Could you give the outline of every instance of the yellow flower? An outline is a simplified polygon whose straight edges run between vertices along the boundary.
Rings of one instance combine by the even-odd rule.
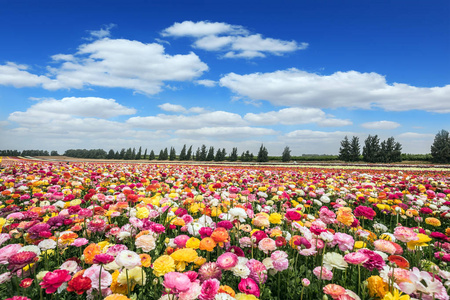
[[[367,279],[368,284],[369,294],[372,298],[373,297],[381,298],[385,296],[389,289],[389,288],[388,284],[384,282],[382,278],[379,276],[372,276]]]
[[[191,238],[187,240],[186,244],[186,248],[198,249],[200,244],[200,240],[194,237],[191,237]]]
[[[172,253],[170,256],[176,263],[176,269],[181,272],[182,270],[183,272],[187,264],[193,262],[198,258],[198,254],[197,253],[194,249],[190,248],[183,248]]]
[[[410,298],[410,296],[408,295],[402,295],[401,297],[401,292],[398,291],[400,290],[394,289],[394,294],[393,294],[390,292],[386,294],[382,300],[409,300]]]
[[[441,226],[441,223],[439,219],[433,217],[429,217],[425,219],[425,223],[429,225],[431,225],[435,227],[437,227]]]
[[[251,294],[247,294],[239,293],[237,295],[236,293],[235,299],[238,300],[257,300],[259,299],[255,296]]]
[[[139,219],[143,219],[148,218],[149,214],[149,209],[146,207],[140,207],[137,209],[136,216]]]
[[[160,277],[166,274],[167,273],[175,271],[175,262],[173,258],[167,255],[163,255],[154,261],[153,268],[153,274],[158,277]]]
[[[128,271],[128,279],[134,283],[141,285],[141,286],[145,284],[146,280],[146,273],[142,272],[142,268],[140,267],[136,267]],[[121,285],[126,285],[127,283],[126,271],[124,269],[119,275],[117,278],[117,282]]]
[[[356,241],[354,245],[354,248],[357,249],[365,248],[366,247],[366,243],[362,241]]]
[[[281,224],[282,216],[281,214],[277,213],[273,213],[271,214],[270,214],[269,218],[269,222],[272,224]]]
[[[424,234],[418,233],[417,236],[419,239],[408,242],[407,245],[408,249],[413,250],[417,249],[415,248],[417,247],[421,247],[428,246],[427,242],[431,241],[431,238],[428,236]]]

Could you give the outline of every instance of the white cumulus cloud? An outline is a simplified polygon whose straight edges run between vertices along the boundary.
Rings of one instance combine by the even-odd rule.
[[[167,28],[161,33],[163,36],[184,37],[189,37],[194,38],[193,47],[209,51],[219,51],[223,53],[223,57],[228,58],[246,58],[265,57],[267,54],[278,55],[308,48],[308,43],[298,43],[294,40],[290,41],[264,37],[260,34],[252,34],[242,26],[227,24],[227,23],[203,21],[197,22],[185,21],[181,23],[175,23],[171,26]]]
[[[383,120],[381,121],[367,122],[360,125],[363,127],[369,129],[378,129],[385,130],[394,129],[400,126],[400,124],[396,122]]]
[[[388,84],[384,76],[376,73],[361,73],[356,71],[338,72],[328,75],[321,75],[292,68],[268,73],[256,73],[241,75],[231,72],[220,79],[220,85],[228,88],[239,96],[253,100],[266,100],[275,105],[283,106],[329,108],[337,108],[342,107],[366,109],[377,107],[390,111],[403,111],[415,109],[441,113],[450,113],[450,85],[429,88],[412,86],[398,83]]]

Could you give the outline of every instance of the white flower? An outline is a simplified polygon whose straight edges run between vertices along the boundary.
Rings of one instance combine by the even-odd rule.
[[[342,270],[346,269],[348,266],[347,262],[345,261],[343,256],[341,254],[334,252],[327,252],[323,258],[323,264],[327,269],[331,270],[334,268]]]
[[[27,245],[18,250],[18,253],[26,251],[34,252],[38,257],[41,253],[41,251],[39,247],[34,245]]]
[[[331,201],[329,197],[327,195],[323,195],[320,199],[321,202],[324,203],[329,203]]]
[[[188,224],[187,228],[189,233],[194,236],[198,236],[199,235],[199,231],[203,226],[199,223],[195,222],[191,222],[193,223]]]
[[[247,217],[247,213],[246,212],[243,208],[237,207],[231,209],[227,212],[234,217],[232,218],[239,219],[240,222],[244,222],[245,221]]]
[[[141,260],[140,256],[136,253],[132,251],[128,250],[123,250],[116,256],[115,260],[118,265],[127,269],[132,269],[136,267],[141,265]]]
[[[244,264],[238,263],[236,266],[231,269],[231,270],[235,276],[246,279],[250,274],[250,271],[248,267]]]
[[[38,245],[39,248],[44,251],[51,249],[57,248],[56,247],[56,242],[54,240],[50,239],[44,239],[46,240],[42,240]]]
[[[214,300],[232,300],[236,298],[231,297],[229,294],[225,293],[218,293],[217,295],[216,293]]]
[[[60,269],[69,271],[72,275],[73,274],[78,271],[78,266],[77,262],[73,261],[65,261],[60,267]]]

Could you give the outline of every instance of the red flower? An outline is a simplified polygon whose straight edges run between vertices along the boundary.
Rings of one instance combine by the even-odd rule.
[[[23,288],[27,288],[30,287],[33,282],[34,279],[28,278],[24,278],[26,279],[23,279],[19,285],[19,286]]]
[[[37,255],[33,252],[29,251],[25,251],[23,252],[15,253],[8,258],[8,262],[9,264],[8,269],[12,270],[16,270],[21,269],[27,265],[33,262]]]
[[[83,270],[83,272],[78,274],[79,275],[75,275],[73,279],[68,282],[68,284],[67,291],[76,293],[79,295],[83,294],[85,292],[91,288],[91,284],[92,282],[90,278],[82,276],[84,272]]]
[[[43,287],[42,288],[46,289],[46,293],[49,294],[53,293],[65,282],[69,281],[71,278],[69,272],[70,271],[57,269],[58,270],[52,271],[54,272],[49,272],[44,276],[43,281],[39,284]]]
[[[404,269],[408,269],[410,265],[409,263],[404,257],[396,255],[390,255],[388,258],[389,261],[396,264],[398,267]]]

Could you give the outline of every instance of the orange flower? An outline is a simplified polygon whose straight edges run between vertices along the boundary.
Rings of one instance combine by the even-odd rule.
[[[221,227],[217,228],[216,228],[211,235],[211,238],[217,243],[221,246],[223,246],[223,243],[229,241],[229,237],[228,233],[225,228]]]
[[[289,242],[290,246],[294,249],[297,249],[298,247],[299,246],[295,245],[295,242],[300,240],[301,236],[297,235],[293,235],[295,236],[292,236]]]
[[[446,228],[445,233],[447,236],[450,236],[450,228]]]
[[[368,284],[369,294],[372,297],[383,298],[385,294],[389,291],[389,287],[387,283],[384,282],[380,276],[372,276],[367,279]]]
[[[131,299],[126,296],[119,294],[112,294],[103,299],[106,300],[129,300]]]
[[[345,225],[350,226],[353,222],[354,221],[354,217],[352,213],[351,208],[347,207],[340,207],[338,210],[336,220],[341,223]]]
[[[408,269],[410,265],[408,261],[403,257],[398,255],[390,255],[388,258],[389,261],[396,264],[399,268],[406,269]]]
[[[137,239],[138,238],[143,235],[146,235],[150,233],[148,230],[143,230],[145,231],[141,231],[139,234],[137,234],[135,238]]]
[[[85,262],[89,264],[93,264],[93,260],[95,256],[96,255],[101,253],[101,248],[97,244],[93,243],[86,247],[85,250],[83,252],[85,258]]]
[[[141,259],[141,263],[143,267],[149,267],[151,264],[151,256],[147,254],[139,254],[139,255]]]
[[[75,239],[78,238],[78,234],[77,234],[73,232],[67,232],[69,233],[62,234],[59,238],[58,240],[61,244],[68,245],[74,242]]]
[[[213,238],[209,237],[206,237],[200,241],[199,249],[201,250],[205,250],[210,252],[213,251],[216,246],[216,243]]]
[[[335,299],[342,295],[346,293],[346,291],[342,286],[335,284],[329,284],[322,288],[324,293],[329,295],[334,299]]]
[[[230,286],[226,285],[221,285],[219,288],[218,294],[219,293],[225,293],[229,295],[234,298],[235,296],[235,292]]]

